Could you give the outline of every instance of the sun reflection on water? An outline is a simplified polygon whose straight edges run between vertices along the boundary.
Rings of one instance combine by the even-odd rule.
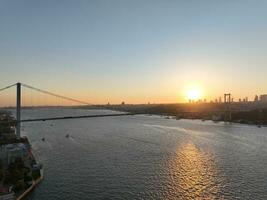
[[[220,191],[221,180],[218,176],[215,162],[212,154],[208,152],[204,152],[200,150],[192,143],[187,143],[178,148],[176,153],[174,157],[169,161],[170,178],[168,186],[168,190],[171,191],[170,199],[224,199]]]

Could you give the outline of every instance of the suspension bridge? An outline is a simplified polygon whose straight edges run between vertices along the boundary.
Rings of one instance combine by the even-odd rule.
[[[14,104],[10,103],[11,99],[10,98],[8,99],[2,98],[4,101],[1,106],[1,101],[0,103],[0,107],[12,107],[16,108],[16,119],[14,119],[7,121],[0,121],[0,123],[7,123],[14,124],[16,128],[16,134],[17,138],[20,138],[20,135],[21,123],[30,122],[42,121],[59,120],[71,119],[92,118],[109,117],[124,116],[135,115],[134,113],[104,114],[89,115],[71,116],[50,117],[40,118],[25,119],[21,119],[21,110],[23,106],[26,107],[31,107],[31,105],[35,107],[48,106],[61,106],[74,105],[72,104],[66,103],[68,104],[61,102],[63,101],[72,102],[76,106],[92,106],[92,104],[84,101],[65,96],[61,95],[35,87],[22,83],[17,83],[6,86],[0,89],[0,93],[2,93],[10,89],[15,88],[16,90],[15,94],[16,98],[15,97],[16,101]],[[24,88],[44,95],[53,97],[60,100],[60,102],[56,102],[56,103],[51,101],[45,104],[41,104],[32,100],[32,98],[30,102],[25,102],[24,106],[23,104],[22,106],[22,97],[23,93],[22,88]]]

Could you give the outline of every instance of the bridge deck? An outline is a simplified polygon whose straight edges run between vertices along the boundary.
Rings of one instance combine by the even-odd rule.
[[[93,118],[110,117],[125,116],[129,116],[136,115],[138,114],[130,113],[125,113],[121,114],[114,114],[98,115],[90,115],[74,116],[57,117],[45,118],[29,119],[23,119],[19,121],[15,120],[9,121],[0,121],[0,123],[14,123],[21,122],[19,123],[29,122],[44,121],[61,120],[68,119],[72,119],[89,118]]]

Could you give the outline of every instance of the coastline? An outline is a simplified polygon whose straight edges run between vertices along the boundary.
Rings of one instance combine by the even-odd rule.
[[[42,165],[36,161],[36,159],[32,151],[32,147],[29,140],[26,136],[18,138],[15,133],[14,124],[2,123],[0,125],[1,147],[0,151],[1,175],[1,185],[2,191],[0,195],[0,199],[3,198],[18,199],[20,200],[25,198],[44,178]],[[0,121],[8,121],[13,119],[11,112],[3,111],[0,114]]]
[[[14,198],[17,200],[22,200],[26,198],[41,182],[44,178],[44,171],[42,166],[39,171],[40,171],[40,177],[35,180],[34,179],[32,185],[16,197]],[[25,136],[23,136],[27,139],[26,140],[30,147],[30,151],[29,153],[30,155],[33,159],[36,164],[39,163],[36,160],[36,159],[33,152],[32,151],[31,145],[29,139]]]
[[[17,200],[22,200],[32,192],[35,188],[44,178],[43,173],[43,169],[41,169],[40,172],[41,176],[35,181],[33,181],[33,184],[20,195],[15,199]]]
[[[223,121],[235,123],[252,125],[259,126],[267,126],[267,103],[264,102],[260,103],[250,102],[245,104],[236,102],[231,105],[232,106],[230,118],[227,115],[224,104],[222,103],[197,103],[193,104],[188,103],[174,104],[145,104],[135,105],[131,104],[117,105],[99,105],[92,108],[102,108],[111,110],[115,111],[126,112],[137,114],[166,116],[164,117],[170,116],[175,117],[177,120],[182,119],[191,119],[210,120],[216,122]]]

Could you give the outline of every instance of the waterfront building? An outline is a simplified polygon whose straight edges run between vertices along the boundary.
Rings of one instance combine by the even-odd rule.
[[[11,144],[10,148],[7,152],[7,163],[9,164],[13,162],[18,158],[22,159],[23,160],[27,155],[27,148],[23,143],[19,143],[17,144]]]
[[[0,148],[0,159],[2,160],[3,164],[7,166],[8,165],[13,162],[18,158],[23,159],[27,157],[29,153],[28,154],[29,150],[28,147],[23,143],[12,143],[14,144],[1,145]]]

